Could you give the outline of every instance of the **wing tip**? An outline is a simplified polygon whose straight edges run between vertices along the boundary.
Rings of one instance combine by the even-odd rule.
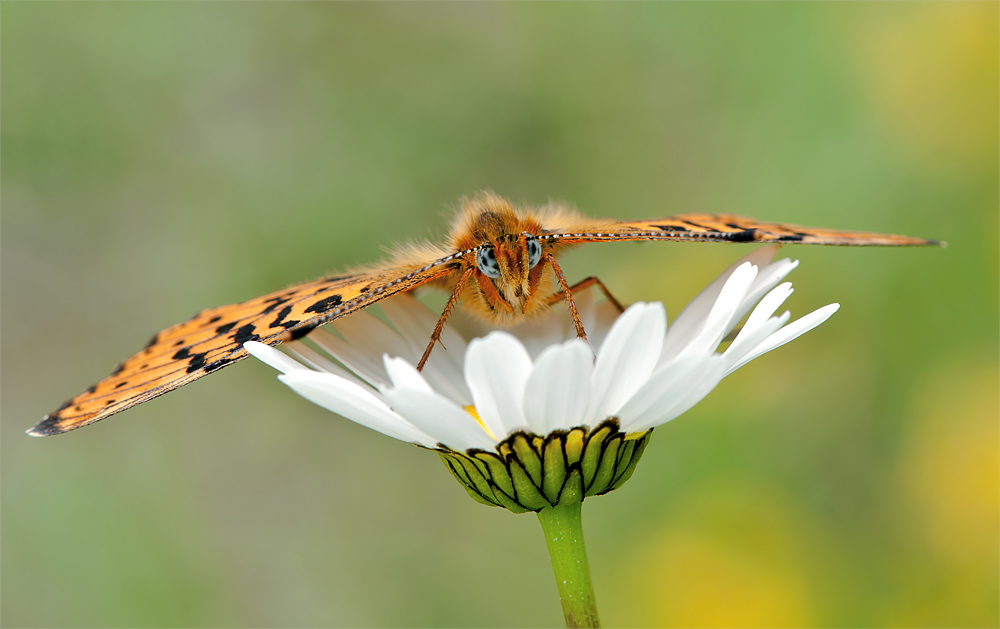
[[[948,244],[946,241],[934,239],[927,239],[916,237],[908,237],[904,236],[900,238],[906,238],[907,242],[901,243],[906,246],[923,246],[947,248]]]
[[[59,417],[49,414],[44,417],[33,427],[25,431],[28,436],[37,437],[43,437],[58,434],[66,431],[58,427]]]

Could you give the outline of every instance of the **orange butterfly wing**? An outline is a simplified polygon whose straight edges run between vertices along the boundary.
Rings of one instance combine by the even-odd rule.
[[[111,375],[65,403],[60,408],[46,416],[27,433],[33,436],[46,436],[66,432],[100,420],[140,403],[158,396],[247,357],[243,343],[253,340],[272,345],[304,336],[318,325],[364,308],[382,299],[453,272],[459,262],[452,262],[457,256],[449,256],[418,268],[409,265],[306,282],[241,303],[203,310],[189,320],[169,327],[154,336],[145,348],[120,364]]]
[[[243,343],[252,340],[276,345],[285,340],[299,338],[321,324],[356,311],[392,295],[456,272],[464,264],[460,258],[476,249],[457,252],[426,263],[426,254],[415,249],[412,256],[392,266],[344,276],[324,278],[300,284],[239,304],[204,310],[188,321],[167,328],[152,338],[147,347],[119,365],[109,376],[42,419],[28,434],[38,436],[58,434],[92,423],[167,392],[246,357]],[[903,236],[812,228],[778,223],[767,223],[732,215],[684,214],[664,218],[632,221],[589,219],[568,212],[539,217],[545,224],[539,239],[556,245],[603,241],[652,240],[784,243],[838,245],[933,245],[945,243]]]
[[[806,227],[788,224],[762,222],[749,218],[724,214],[716,215],[693,213],[660,218],[631,221],[590,220],[584,219],[577,224],[553,226],[554,232],[542,238],[568,244],[604,241],[637,240],[744,242],[833,245],[896,246],[945,245],[938,241],[904,236]]]

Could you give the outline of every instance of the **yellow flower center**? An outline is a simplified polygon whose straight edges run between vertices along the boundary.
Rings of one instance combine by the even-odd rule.
[[[474,417],[477,422],[489,436],[495,440],[500,441],[489,429],[482,421],[479,416],[474,406],[475,405],[469,405],[464,408],[470,415]]]

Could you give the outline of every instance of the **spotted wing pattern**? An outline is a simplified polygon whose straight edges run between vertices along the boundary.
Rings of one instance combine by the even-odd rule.
[[[283,341],[301,337],[319,325],[364,308],[384,298],[456,272],[463,256],[477,250],[473,248],[448,254],[436,248],[437,256],[419,248],[407,249],[394,263],[363,272],[307,282],[242,303],[204,310],[191,319],[156,334],[144,349],[119,365],[111,375],[62,405],[27,432],[36,436],[58,434],[89,424],[158,396],[248,356],[242,345],[251,340],[276,345]],[[800,227],[778,223],[767,223],[731,215],[686,214],[658,219],[627,221],[590,219],[568,212],[548,215],[539,239],[555,245],[605,241],[644,240],[746,242],[842,245],[933,245],[942,243],[912,237]]]
[[[276,345],[282,341],[302,337],[318,325],[366,307],[380,300],[450,272],[442,259],[417,269],[407,266],[336,277],[329,277],[300,284],[241,303],[204,310],[189,320],[170,327],[155,335],[141,351],[124,361],[108,376],[45,417],[27,433],[35,436],[44,436],[66,432],[97,421],[165,393],[249,356],[241,345],[250,340]]]
[[[583,221],[576,225],[562,226],[541,238],[567,244],[604,241],[638,240],[705,241],[877,246],[898,246],[943,245],[937,241],[904,236],[806,227],[781,223],[768,223],[749,218],[725,214],[715,215],[691,213],[662,218],[631,221]]]

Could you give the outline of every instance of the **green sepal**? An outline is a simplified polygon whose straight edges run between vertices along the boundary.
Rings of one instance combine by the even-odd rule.
[[[520,431],[496,445],[496,451],[472,450],[460,452],[441,446],[437,450],[442,460],[456,479],[477,502],[493,506],[501,506],[516,513],[536,512],[544,508],[581,502],[586,496],[599,495],[618,488],[630,478],[653,431],[627,436],[621,431],[616,418],[610,418],[592,430],[582,426],[568,430],[558,430],[546,436]]]
[[[535,511],[551,505],[539,491],[532,478],[527,474],[525,469],[520,465],[519,461],[511,461],[510,468],[511,475],[516,492],[516,498],[518,502],[529,510]]]
[[[582,476],[579,467],[572,467],[567,476],[562,490],[560,493],[558,504],[569,504],[577,502],[582,502],[585,496],[583,487]]]
[[[501,506],[494,501],[489,500],[484,497],[470,479],[462,461],[462,457],[449,451],[443,451],[439,450],[438,453],[442,461],[453,476],[466,490],[475,501],[488,506]]]
[[[623,485],[631,477],[648,442],[648,431],[644,436],[634,439],[626,439],[628,454],[627,452],[628,461],[624,469],[609,491],[616,489]],[[618,466],[621,467],[621,462]]]
[[[487,467],[490,484],[508,497],[513,497],[515,493],[512,480],[504,462],[491,453],[485,452],[476,452],[474,458]]]
[[[542,477],[542,461],[538,454],[532,446],[533,439],[530,439],[529,435],[519,433],[512,436],[510,440],[510,446],[521,464],[525,472],[529,475],[534,486],[540,485]]]
[[[543,447],[543,458],[544,470],[542,488],[542,492],[552,505],[557,504],[561,490],[566,479],[566,465],[562,441],[557,438],[553,439],[551,434]]]
[[[488,501],[495,503],[498,506],[502,506],[496,500],[485,471],[485,465],[472,457],[466,456],[453,456],[452,459],[456,461],[462,470],[465,476],[469,481],[465,484],[473,489],[481,496]]]
[[[611,428],[606,425],[602,425],[590,435],[585,447],[581,461],[581,466],[583,473],[584,486],[588,488],[592,487],[603,459],[602,455],[604,450],[604,445],[611,433]]]

